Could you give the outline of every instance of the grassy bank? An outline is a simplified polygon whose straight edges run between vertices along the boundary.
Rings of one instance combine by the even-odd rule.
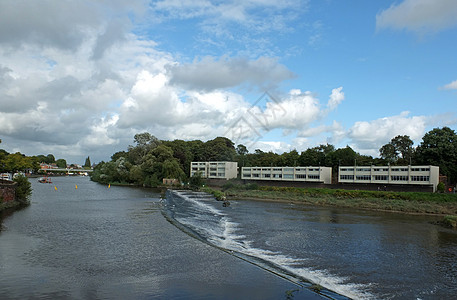
[[[447,215],[457,215],[457,195],[453,194],[447,194],[411,192],[393,192],[331,189],[315,188],[268,187],[256,187],[230,186],[225,191],[226,195],[231,198],[242,198],[273,201],[292,202],[314,205],[353,208],[371,210],[424,214]]]
[[[27,202],[21,202],[17,201],[1,202],[0,200],[0,212],[1,212],[8,209],[17,209],[22,207],[27,206],[31,203]]]

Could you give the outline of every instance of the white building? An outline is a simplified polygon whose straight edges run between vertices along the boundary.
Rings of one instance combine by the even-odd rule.
[[[331,184],[332,171],[332,167],[242,167],[241,179],[252,180],[288,181],[311,182]]]
[[[353,166],[349,167],[345,166],[339,166],[339,183],[363,183],[386,184],[424,185],[433,185],[433,191],[435,191],[438,183],[439,183],[439,167],[435,166]]]
[[[224,179],[229,180],[227,179],[237,178],[238,171],[237,162],[219,161],[213,162],[191,162],[190,175],[192,178],[196,173],[200,172],[202,178],[215,179]]]

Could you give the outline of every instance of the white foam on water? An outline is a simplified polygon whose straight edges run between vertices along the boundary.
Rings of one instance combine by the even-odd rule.
[[[324,270],[318,270],[302,266],[308,259],[293,258],[282,254],[283,253],[257,248],[252,246],[253,242],[246,239],[246,235],[236,234],[239,230],[240,224],[231,221],[229,217],[221,211],[206,203],[198,200],[197,198],[190,197],[185,193],[173,191],[185,200],[190,201],[195,204],[205,212],[220,217],[219,221],[212,226],[202,221],[202,216],[196,215],[189,217],[180,217],[176,219],[180,223],[189,227],[206,237],[208,241],[216,246],[229,250],[260,259],[288,272],[313,283],[350,298],[355,299],[374,299],[376,297],[368,292],[369,285],[358,284],[350,283],[348,278],[341,277],[333,275]]]

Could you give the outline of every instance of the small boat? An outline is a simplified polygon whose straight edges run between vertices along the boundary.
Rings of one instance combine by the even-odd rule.
[[[41,177],[38,181],[41,183],[52,183],[51,179],[48,177]]]

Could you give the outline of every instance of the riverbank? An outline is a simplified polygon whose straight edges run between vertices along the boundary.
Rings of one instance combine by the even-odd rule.
[[[316,189],[281,187],[255,187],[251,189],[245,189],[241,187],[231,187],[224,190],[228,199],[235,199],[240,200],[244,199],[255,200],[285,202],[297,203],[320,206],[327,206],[368,210],[414,214],[435,215],[443,216],[448,215],[457,215],[457,194],[420,193],[410,192],[396,192],[348,190]]]
[[[27,206],[30,205],[30,202],[9,201],[8,202],[0,203],[0,213],[7,210],[14,210],[22,208]]]

